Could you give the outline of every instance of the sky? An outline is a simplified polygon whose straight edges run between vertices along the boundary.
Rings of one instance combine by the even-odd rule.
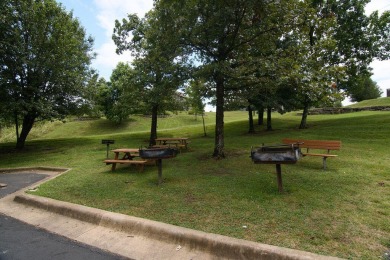
[[[113,70],[120,61],[125,62],[131,61],[131,56],[129,52],[118,55],[115,52],[116,47],[111,38],[113,31],[115,20],[120,20],[127,17],[127,14],[135,13],[139,16],[143,16],[148,11],[153,8],[153,0],[57,0],[65,7],[67,11],[73,11],[74,16],[78,18],[82,25],[86,30],[87,34],[92,36],[95,41],[94,46],[94,50],[97,54],[97,58],[93,60],[92,67],[98,71],[100,76],[108,81]],[[386,96],[386,89],[390,88],[390,60],[385,61],[375,61],[370,65],[373,69],[373,74],[372,79],[376,82],[383,92],[382,96]],[[378,10],[380,14],[386,10],[390,10],[390,0],[372,0],[366,7],[366,15],[372,12]],[[348,104],[347,100],[344,104]]]

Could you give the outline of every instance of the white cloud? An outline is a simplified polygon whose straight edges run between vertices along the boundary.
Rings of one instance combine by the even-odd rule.
[[[98,54],[97,58],[94,61],[94,67],[95,67],[99,68],[100,76],[101,76],[108,80],[110,76],[112,71],[116,66],[119,62],[131,62],[132,58],[130,52],[127,51],[120,55],[116,54],[115,49],[116,51],[116,45],[111,41],[112,42],[107,42],[100,46],[96,51]]]
[[[139,16],[142,16],[153,7],[153,0],[118,0],[94,0],[98,13],[97,18],[102,28],[105,29],[107,35],[111,36],[114,25],[116,19],[120,20],[128,16],[126,15],[130,13],[135,13]]]
[[[372,77],[376,79],[374,80],[380,81],[385,79],[389,79],[390,71],[390,60],[382,61],[374,60],[370,65],[375,71],[375,78],[374,76]]]
[[[390,60],[385,60],[387,61],[375,61],[370,65],[373,69],[373,76],[371,77],[373,81],[375,81],[382,91],[383,91],[382,96],[386,96],[387,94],[387,89],[390,89],[390,73],[389,75],[390,69]]]
[[[118,56],[115,51],[116,47],[111,37],[112,37],[113,29],[115,24],[115,20],[121,20],[127,17],[127,14],[134,13],[141,17],[153,7],[153,0],[93,0],[96,12],[96,17],[100,26],[103,30],[99,36],[101,37],[103,42],[100,46],[96,46],[97,57],[93,63],[94,67],[98,68],[99,74],[108,80],[112,71],[120,61],[125,62],[131,61],[131,56],[129,52],[126,52]]]
[[[384,12],[385,10],[389,10],[390,4],[390,0],[372,0],[372,1],[368,3],[365,7],[366,15],[368,15],[375,11],[378,11],[379,13],[380,14]]]

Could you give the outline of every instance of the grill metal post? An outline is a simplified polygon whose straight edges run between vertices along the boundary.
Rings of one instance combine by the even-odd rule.
[[[251,152],[251,157],[253,162],[257,164],[275,164],[276,168],[277,181],[278,185],[278,189],[279,193],[283,193],[284,191],[283,187],[282,178],[281,164],[295,164],[301,156],[301,152],[298,144],[288,145],[282,144],[278,144],[269,146],[265,146],[264,143],[261,147],[255,148],[252,147]]]
[[[141,149],[140,147],[139,151],[140,157],[144,159],[152,159],[156,160],[156,165],[158,169],[158,185],[160,185],[163,183],[162,170],[162,160],[171,158],[176,157],[178,151],[176,149],[170,148],[151,148]]]
[[[157,162],[158,172],[158,185],[162,184],[163,180],[162,175],[162,159],[157,159],[156,164]]]
[[[276,170],[277,178],[278,186],[278,190],[281,194],[283,191],[282,176],[281,168],[281,164],[276,164]]]
[[[102,145],[103,144],[106,144],[106,157],[108,160],[108,156],[109,146],[110,144],[114,144],[115,142],[115,140],[110,140],[105,139],[101,140]]]

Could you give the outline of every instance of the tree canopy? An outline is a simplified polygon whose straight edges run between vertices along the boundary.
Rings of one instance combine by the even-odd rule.
[[[86,36],[85,31],[76,18],[70,13],[66,12],[64,8],[53,0],[3,0],[0,4],[0,85],[1,92],[0,99],[0,117],[7,121],[15,123],[17,138],[17,148],[23,148],[27,137],[36,120],[46,120],[59,119],[68,113],[70,106],[77,101],[82,91],[82,87],[89,73],[90,62],[94,55],[92,51],[93,39]],[[18,132],[21,124],[21,133]]]
[[[217,158],[224,158],[224,110],[230,106],[255,106],[259,111],[265,108],[269,111],[275,107],[282,111],[295,108],[303,108],[305,112],[310,106],[332,102],[337,104],[342,97],[339,90],[348,90],[348,80],[368,70],[369,63],[375,58],[387,59],[389,52],[389,16],[388,12],[381,16],[375,13],[368,17],[363,12],[368,0],[339,1],[335,0],[277,1],[235,0],[210,0],[157,0],[153,9],[143,20],[132,14],[120,24],[117,20],[113,38],[117,44],[119,52],[129,49],[133,51],[137,58],[135,63],[145,75],[151,76],[148,85],[160,90],[167,91],[160,80],[172,75],[169,69],[178,60],[186,59],[192,62],[195,71],[192,75],[195,79],[204,81],[207,95],[211,98],[216,106],[215,142],[213,156]],[[301,128],[305,128],[307,112],[303,114]]]
[[[278,1],[248,1],[238,0],[226,1],[222,0],[210,1],[188,1],[182,0],[178,1],[162,0],[156,2],[155,6],[159,19],[161,28],[168,34],[176,38],[176,42],[186,50],[187,55],[198,61],[198,74],[210,82],[214,89],[216,103],[216,117],[215,142],[213,156],[219,158],[224,158],[224,125],[225,93],[232,84],[229,83],[243,64],[239,62],[240,57],[246,57],[251,49],[262,49],[257,45],[261,42],[265,47],[267,40],[280,36],[286,28],[294,23],[292,12],[300,9],[292,7],[300,3],[295,1],[286,1],[282,4]]]
[[[351,101],[354,102],[359,102],[364,100],[373,99],[379,98],[381,96],[382,92],[376,82],[371,79],[369,75],[360,75],[360,76],[356,78],[355,85],[351,86],[351,90],[353,87],[353,91],[351,91]]]

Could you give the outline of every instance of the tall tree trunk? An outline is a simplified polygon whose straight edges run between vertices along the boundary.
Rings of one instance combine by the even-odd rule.
[[[258,125],[263,125],[264,123],[264,109],[263,107],[259,109],[258,112]]]
[[[255,131],[254,126],[252,109],[251,105],[248,105],[248,109],[249,121],[249,131],[247,132],[251,133],[254,133]]]
[[[307,128],[307,118],[308,114],[309,106],[310,105],[306,104],[305,103],[302,116],[301,121],[299,128],[299,129],[303,129]]]
[[[223,75],[219,74],[215,76],[216,86],[216,115],[215,138],[215,145],[213,155],[214,158],[220,159],[225,157],[224,152],[224,80]]]
[[[205,123],[204,116],[204,112],[202,112],[202,121],[203,123],[204,137],[208,136],[207,135]]]
[[[154,104],[152,108],[152,120],[151,125],[150,138],[149,145],[150,147],[156,144],[155,138],[156,140],[157,136],[157,128],[158,110],[158,105]]]
[[[18,149],[23,149],[25,145],[25,142],[29,133],[31,130],[35,122],[36,117],[35,116],[30,114],[26,114],[23,118],[22,128],[19,136],[17,136],[17,140],[16,147]],[[16,121],[17,123],[17,118]],[[17,132],[18,134],[18,129]]]
[[[18,141],[19,137],[19,123],[18,116],[17,112],[14,112],[14,120],[15,126],[16,138]]]
[[[271,107],[267,107],[267,131],[272,131],[272,125],[271,123],[272,119],[271,117],[272,109]]]

